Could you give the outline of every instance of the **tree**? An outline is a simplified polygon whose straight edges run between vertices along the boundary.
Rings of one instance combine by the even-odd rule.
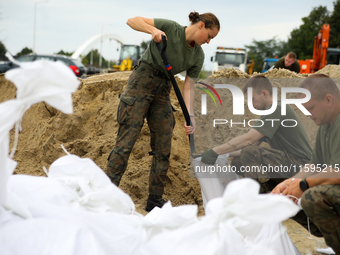
[[[245,45],[246,48],[248,48],[248,58],[254,60],[254,71],[259,72],[261,72],[264,59],[267,58],[271,58],[284,56],[288,51],[287,42],[278,40],[274,36],[273,38],[268,40],[262,41],[256,41],[254,38],[251,45]]]
[[[145,41],[147,42],[143,41],[140,46],[143,52],[147,49],[148,45],[150,44],[152,40],[148,40],[150,41]]]
[[[96,50],[92,50],[93,54],[93,66],[98,67],[99,69],[99,64],[100,52],[99,54],[98,49],[94,49]],[[91,52],[90,52],[82,59],[82,63],[90,64],[91,62]],[[108,62],[102,55],[102,67],[104,67],[104,68],[108,66]]]
[[[33,53],[33,50],[28,48],[29,47],[27,47],[23,48],[20,52],[17,53],[15,57],[17,57],[30,54],[31,53]]]
[[[0,60],[3,61],[7,60],[7,56],[6,58],[5,54],[7,51],[7,50],[4,44],[0,41]]]
[[[338,0],[334,2],[333,1],[334,9],[329,19],[330,31],[329,47],[334,48],[340,47],[340,0]]]
[[[291,32],[290,37],[288,40],[288,45],[291,51],[296,52],[298,59],[311,59],[313,55],[314,39],[317,35],[323,24],[329,23],[329,12],[325,6],[320,6],[318,7],[314,7],[308,17],[303,17],[302,19],[303,23],[300,27],[295,29]]]
[[[61,50],[57,53],[55,53],[59,55],[72,56],[72,54],[75,52],[65,52],[62,50]]]

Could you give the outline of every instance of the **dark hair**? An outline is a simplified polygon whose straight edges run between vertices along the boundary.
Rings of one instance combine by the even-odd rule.
[[[293,52],[289,52],[288,54],[287,52],[288,58],[294,58],[295,61],[297,58],[296,54]]]
[[[260,74],[258,74],[249,79],[245,84],[243,90],[244,93],[246,93],[248,87],[252,87],[257,94],[261,94],[262,90],[264,90],[268,91],[271,96],[272,94],[272,85],[268,78]]]
[[[340,99],[340,91],[336,83],[328,76],[324,74],[312,74],[307,77],[307,78],[303,80],[299,87],[307,89],[311,92],[311,98],[315,100],[320,101],[324,99],[327,94],[333,95],[336,99]]]
[[[218,19],[214,14],[210,13],[199,14],[198,12],[191,12],[189,15],[189,19],[191,22],[191,24],[194,24],[200,21],[202,21],[205,23],[205,27],[208,29],[212,29],[212,27],[217,27],[218,31],[220,30],[220,24]]]

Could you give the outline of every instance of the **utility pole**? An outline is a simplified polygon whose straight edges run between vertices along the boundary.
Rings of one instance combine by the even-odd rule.
[[[35,46],[36,30],[36,16],[37,4],[44,3],[49,3],[49,1],[44,1],[40,2],[35,2],[34,18],[34,34],[33,38],[34,36],[33,41],[33,53],[35,53]]]
[[[103,29],[105,26],[109,26],[113,24],[104,24],[106,25],[102,25],[101,34],[101,41],[100,54],[99,65],[101,69],[102,66],[102,52],[103,38]]]

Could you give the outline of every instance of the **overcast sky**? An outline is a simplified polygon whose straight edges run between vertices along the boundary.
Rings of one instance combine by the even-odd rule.
[[[126,44],[137,44],[152,39],[150,35],[132,30],[126,23],[128,17],[141,16],[149,18],[161,18],[172,19],[183,25],[190,25],[188,15],[192,10],[200,13],[212,12],[220,19],[221,29],[217,37],[207,45],[202,46],[206,56],[204,66],[207,71],[212,69],[210,58],[217,46],[236,47],[243,47],[251,43],[253,39],[258,40],[267,40],[275,36],[279,39],[286,40],[293,29],[299,27],[302,23],[301,18],[308,16],[314,6],[327,6],[328,11],[333,11],[333,0],[287,0],[283,1],[265,0],[254,1],[250,0],[234,1],[227,0],[205,1],[198,0],[194,1],[174,0],[170,1],[136,0],[121,1],[113,0],[48,0],[48,3],[40,3],[36,5],[36,26],[35,49],[37,53],[52,54],[62,50],[72,53],[88,39],[102,32],[115,34],[123,39]],[[0,39],[13,56],[26,47],[33,48],[35,7],[35,3],[45,0],[0,0]],[[117,42],[108,40],[103,42],[103,56],[107,59],[115,60],[119,57],[116,49],[120,47]],[[96,48],[100,48],[99,42]]]

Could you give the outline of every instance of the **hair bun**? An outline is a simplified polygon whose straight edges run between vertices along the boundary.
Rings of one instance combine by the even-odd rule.
[[[189,15],[189,20],[194,23],[199,19],[199,13],[197,12],[191,12]]]

